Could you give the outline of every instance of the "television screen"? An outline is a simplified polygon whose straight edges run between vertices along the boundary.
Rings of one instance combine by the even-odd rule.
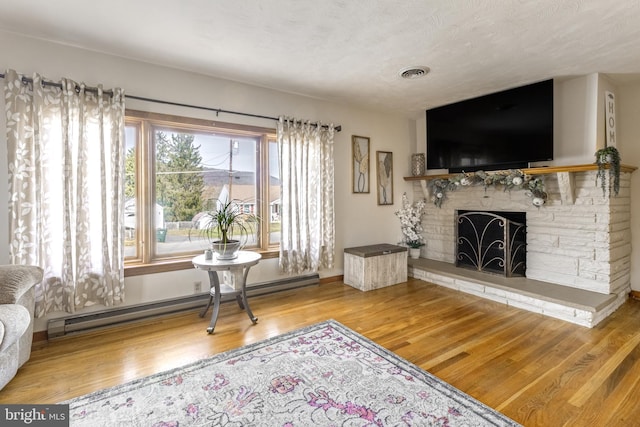
[[[427,135],[427,169],[447,169],[451,172],[521,168],[527,167],[530,162],[549,160],[553,160],[553,79],[475,98],[431,109],[426,111]]]

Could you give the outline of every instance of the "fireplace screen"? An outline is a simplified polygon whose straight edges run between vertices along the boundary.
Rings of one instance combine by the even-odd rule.
[[[471,268],[480,271],[502,274],[508,277],[515,276],[524,276],[526,272],[526,212],[494,212],[472,211],[458,211],[456,217],[457,230],[456,243],[456,266]]]

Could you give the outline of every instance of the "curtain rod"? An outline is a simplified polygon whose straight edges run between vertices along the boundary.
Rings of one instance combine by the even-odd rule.
[[[62,89],[62,84],[60,83],[50,81],[42,80],[42,86],[56,87]],[[25,76],[21,77],[21,81],[25,84],[33,83],[33,79]],[[90,87],[86,86],[85,91],[95,93],[99,92],[97,87]],[[113,95],[113,91],[109,90],[103,90],[103,94],[111,96]],[[0,73],[0,78],[5,78],[5,74]],[[76,91],[79,91],[79,86],[76,84]]]
[[[194,105],[161,100],[150,98],[141,97],[133,95],[125,95],[125,97],[138,100],[169,105],[199,109],[215,112],[216,116],[220,113],[232,114],[245,116],[249,117],[267,119],[277,121],[280,119],[276,117],[255,114],[208,107]],[[333,127],[337,132],[341,132],[341,124]],[[310,123],[314,126],[318,126],[318,123]],[[323,128],[327,128],[327,125],[322,125]]]
[[[177,106],[205,110],[215,112],[217,117],[221,113],[240,115],[249,117],[267,119],[277,121],[280,119],[275,117],[227,110],[223,109],[200,106],[188,104],[143,97],[132,95],[125,95],[125,98],[129,98],[137,100],[175,106]],[[47,86],[62,88],[62,85],[59,83],[43,80],[42,85]],[[33,83],[33,79],[22,76],[22,83]],[[85,90],[90,92],[97,93],[98,88],[92,87],[86,87]],[[103,94],[113,95],[112,90],[104,90]],[[341,130],[341,125],[334,126],[335,131],[340,132]],[[0,73],[0,78],[5,78],[5,74]],[[314,126],[318,126],[318,123],[310,123]],[[328,125],[322,125],[323,128],[328,128]]]

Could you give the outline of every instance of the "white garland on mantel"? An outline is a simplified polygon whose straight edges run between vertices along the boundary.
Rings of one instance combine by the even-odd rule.
[[[504,191],[519,190],[524,190],[526,195],[532,199],[532,204],[537,207],[543,206],[547,199],[547,195],[542,177],[526,174],[518,169],[513,170],[506,170],[490,173],[482,171],[472,172],[468,173],[464,172],[449,178],[436,178],[427,183],[431,200],[437,207],[441,206],[446,197],[447,192],[454,191],[461,187],[482,185],[486,188],[503,186]]]

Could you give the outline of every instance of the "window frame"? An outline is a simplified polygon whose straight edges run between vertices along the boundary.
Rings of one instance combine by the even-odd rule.
[[[256,195],[258,214],[261,219],[258,231],[259,247],[250,249],[262,254],[263,258],[276,258],[279,254],[279,244],[270,244],[269,227],[270,219],[269,192],[269,144],[276,140],[276,129],[180,116],[126,109],[125,114],[125,127],[133,126],[137,129],[136,152],[136,257],[125,258],[125,277],[194,268],[191,261],[199,252],[178,255],[158,256],[154,253],[156,240],[154,225],[155,175],[155,145],[153,141],[154,127],[167,127],[179,130],[230,133],[240,136],[255,137],[258,143],[256,165]]]

